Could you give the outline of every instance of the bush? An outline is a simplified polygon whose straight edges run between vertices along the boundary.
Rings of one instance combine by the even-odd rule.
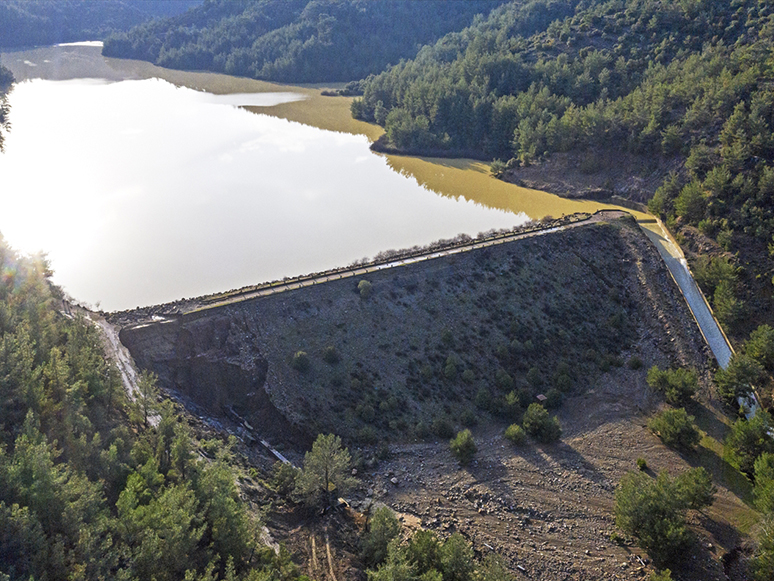
[[[334,346],[330,345],[325,348],[323,352],[323,360],[327,363],[333,365],[337,364],[341,360],[340,355],[337,350]]]
[[[749,339],[744,346],[744,354],[755,361],[770,373],[774,372],[774,329],[768,325],[761,325],[751,333]]]
[[[665,394],[666,401],[672,405],[678,406],[682,406],[688,403],[696,392],[698,387],[698,378],[695,370],[690,370],[681,368],[662,370],[656,366],[652,366],[648,372],[647,378],[647,382],[649,386]]]
[[[300,471],[291,464],[278,461],[273,465],[272,478],[271,482],[274,488],[281,497],[289,498],[295,487],[296,481]]]
[[[444,375],[446,379],[451,380],[455,379],[457,376],[457,367],[459,363],[459,359],[454,355],[450,355],[446,360],[444,368]]]
[[[754,475],[754,468],[756,459],[765,452],[774,453],[774,443],[768,434],[772,424],[772,417],[764,411],[759,409],[755,416],[749,420],[741,418],[735,422],[725,441],[725,456],[744,473],[750,476]]]
[[[522,424],[525,431],[539,441],[545,443],[549,443],[554,442],[561,437],[561,428],[558,421],[555,417],[551,417],[543,406],[537,403],[531,403],[525,413]]]
[[[510,419],[517,419],[522,411],[518,394],[514,391],[511,391],[502,398],[500,403],[496,410],[497,415]]]
[[[702,438],[693,422],[694,417],[687,414],[684,408],[672,409],[663,411],[652,418],[648,423],[649,429],[659,437],[667,446],[687,451],[693,450]]]
[[[363,560],[368,567],[373,567],[378,565],[386,560],[388,553],[388,546],[393,539],[397,538],[401,531],[401,525],[392,510],[386,506],[382,506],[374,511],[368,525],[368,531],[364,536],[362,540],[362,554]]]
[[[690,477],[681,477],[681,482],[671,479],[667,473],[663,472],[654,480],[641,472],[629,472],[623,477],[615,494],[615,513],[616,525],[627,533],[636,537],[641,547],[646,550],[658,566],[677,561],[688,543],[689,535],[685,520],[685,512],[690,507],[688,499],[683,492]]]
[[[477,450],[477,448],[472,436],[470,430],[466,429],[457,434],[450,442],[451,451],[460,463],[460,464],[465,465],[469,464]]]
[[[639,471],[646,471],[648,467],[647,462],[644,458],[640,457],[641,458],[637,458],[636,463],[637,466]]]
[[[710,475],[703,467],[698,467],[682,474],[675,479],[675,484],[676,490],[685,506],[690,509],[699,510],[712,505],[714,501],[714,497],[717,492],[717,488],[713,484]]]
[[[755,485],[754,489],[755,505],[761,512],[774,514],[774,454],[767,452],[763,452],[755,461],[754,465]]]
[[[462,378],[464,382],[469,384],[473,382],[475,379],[475,375],[473,371],[469,369],[467,369],[462,373]]]
[[[638,370],[642,368],[644,364],[641,358],[635,355],[630,358],[627,363],[627,367],[632,370]]]
[[[440,569],[440,552],[441,544],[435,532],[421,529],[416,531],[409,541],[406,547],[406,553],[410,562],[413,563],[418,575],[423,575],[429,572]]]
[[[371,295],[372,289],[372,285],[368,280],[362,280],[358,283],[357,288],[362,299],[367,299]]]
[[[444,581],[472,581],[475,565],[473,547],[458,533],[453,533],[442,545],[439,552],[439,560]]]
[[[769,581],[774,578],[774,514],[767,514],[762,520],[759,526],[758,543],[758,548],[751,564],[751,568],[756,581]]]
[[[478,424],[478,418],[474,412],[470,409],[466,409],[460,416],[460,420],[463,426],[472,427]]]
[[[561,406],[563,400],[563,396],[561,392],[557,389],[553,388],[546,393],[546,399],[545,406],[549,409],[555,409]]]
[[[503,391],[508,391],[512,389],[514,385],[514,381],[511,375],[507,373],[504,369],[500,369],[496,372],[495,381],[496,385]]]
[[[293,356],[291,360],[291,367],[296,370],[301,372],[305,372],[309,370],[310,366],[310,361],[307,353],[303,351],[297,351]]]
[[[512,424],[507,428],[506,428],[504,436],[513,444],[518,446],[523,444],[526,438],[526,434],[522,427],[517,424]]]
[[[431,431],[439,437],[444,439],[454,437],[454,430],[451,424],[448,419],[441,417],[434,420],[431,427]]]
[[[494,159],[490,165],[490,172],[493,177],[498,178],[502,177],[506,169],[506,164],[500,159]]]
[[[482,387],[478,391],[475,396],[474,403],[477,408],[486,411],[490,411],[492,404],[492,396],[488,389]]]
[[[765,374],[764,370],[760,364],[749,356],[735,354],[731,359],[726,369],[720,369],[716,372],[715,377],[719,395],[727,401],[730,405],[734,405],[737,397],[749,395],[752,386],[763,380]]]

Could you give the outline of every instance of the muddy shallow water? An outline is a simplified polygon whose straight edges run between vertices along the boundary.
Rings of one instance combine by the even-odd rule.
[[[12,127],[0,163],[2,177],[0,230],[12,245],[26,252],[46,251],[58,282],[74,298],[110,310],[157,303],[344,265],[383,250],[428,243],[436,239],[518,225],[530,219],[609,207],[602,203],[573,201],[493,180],[484,164],[467,160],[440,160],[374,154],[367,147],[382,129],[350,118],[348,98],[321,97],[319,87],[290,87],[216,74],[169,71],[145,63],[103,58],[97,45],[55,47],[2,54],[2,61],[20,81],[10,95]]]

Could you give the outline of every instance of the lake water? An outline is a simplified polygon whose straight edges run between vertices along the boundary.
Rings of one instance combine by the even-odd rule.
[[[598,209],[605,204],[576,202],[498,182],[487,175],[487,166],[464,160],[435,160],[373,154],[367,147],[382,129],[350,119],[347,99],[323,97],[315,87],[286,87],[221,75],[167,71],[145,63],[102,58],[99,46],[80,45],[6,53],[1,58],[19,80],[10,96],[12,128],[0,159],[0,231],[13,246],[25,252],[46,251],[55,272],[54,280],[76,299],[109,311],[164,302],[344,265],[383,250],[406,247],[456,235],[518,225],[531,218]]]

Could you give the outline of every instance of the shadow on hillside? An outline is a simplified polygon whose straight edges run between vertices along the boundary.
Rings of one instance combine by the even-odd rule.
[[[580,476],[597,484],[606,486],[611,484],[609,479],[603,474],[579,452],[565,442],[560,441],[554,444],[540,446],[543,451],[566,470],[570,470],[576,473]]]

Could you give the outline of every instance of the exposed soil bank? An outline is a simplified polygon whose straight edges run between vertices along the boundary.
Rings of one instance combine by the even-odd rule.
[[[607,151],[589,151],[552,154],[546,161],[507,170],[503,177],[505,181],[524,187],[545,191],[567,198],[606,199],[616,196],[641,203],[647,202],[671,171],[678,171],[681,167],[681,162],[675,158],[666,160],[627,153],[605,150]]]

